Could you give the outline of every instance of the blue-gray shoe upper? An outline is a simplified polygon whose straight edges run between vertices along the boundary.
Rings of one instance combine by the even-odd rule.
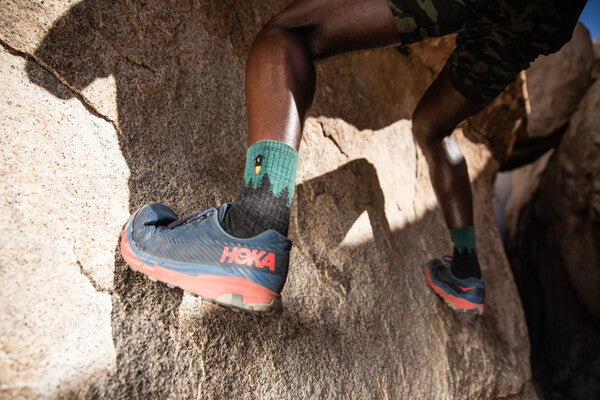
[[[471,277],[464,279],[460,279],[453,275],[450,269],[446,266],[438,259],[432,259],[427,264],[427,268],[429,268],[433,283],[442,289],[445,293],[462,298],[476,304],[483,304],[484,300],[485,286],[483,280],[475,277]]]
[[[286,278],[292,242],[286,237],[273,230],[266,231],[252,238],[242,239],[231,236],[222,229],[221,222],[230,204],[225,204],[215,209],[210,209],[179,220],[174,212],[163,204],[153,203],[145,206],[138,210],[131,219],[127,229],[133,252],[145,263],[151,266],[155,264],[188,275],[206,274],[228,276],[239,276],[261,285],[275,292],[279,293],[283,287]]]

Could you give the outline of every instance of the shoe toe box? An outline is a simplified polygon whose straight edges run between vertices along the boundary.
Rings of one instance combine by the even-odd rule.
[[[172,222],[177,220],[177,215],[168,207],[160,203],[146,204],[136,212],[131,223],[132,233],[132,238],[136,243],[141,244],[147,242],[159,227],[168,225]]]

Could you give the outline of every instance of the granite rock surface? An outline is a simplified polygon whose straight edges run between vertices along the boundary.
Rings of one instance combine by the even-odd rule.
[[[591,84],[591,74],[594,61],[594,52],[589,32],[585,26],[579,22],[576,26],[570,41],[557,52],[546,56],[541,56],[533,62],[526,72],[527,98],[529,102],[530,112],[528,118],[528,136],[532,138],[547,136],[567,123]]]
[[[0,398],[234,398],[251,399],[310,398],[432,398],[445,399],[532,398],[528,337],[522,308],[492,212],[490,187],[498,167],[486,145],[470,143],[458,129],[455,134],[465,153],[474,190],[477,238],[486,286],[486,313],[481,317],[454,313],[425,285],[423,261],[449,253],[452,247],[429,181],[427,165],[411,135],[410,115],[434,75],[421,59],[389,48],[352,54],[318,63],[317,95],[304,131],[290,231],[294,244],[288,281],[283,292],[284,313],[277,321],[233,312],[152,282],[126,268],[118,249],[119,231],[129,214],[147,202],[160,201],[183,214],[232,200],[241,186],[247,131],[243,93],[245,59],[254,35],[287,1],[26,1],[18,0],[2,4],[0,15],[0,118],[2,219],[11,240],[3,243],[0,264],[5,289],[0,300]]]

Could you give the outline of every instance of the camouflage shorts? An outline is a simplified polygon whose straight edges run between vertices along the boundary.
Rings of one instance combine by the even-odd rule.
[[[468,99],[480,105],[487,105],[509,84],[514,81],[521,70],[526,69],[539,54],[549,54],[558,50],[569,40],[578,18],[587,0],[387,0],[390,6],[399,32],[402,46],[425,39],[457,32],[456,46],[447,63],[448,72],[455,88]]]

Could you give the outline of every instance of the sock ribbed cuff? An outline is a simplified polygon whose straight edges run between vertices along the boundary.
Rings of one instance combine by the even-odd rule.
[[[244,176],[244,184],[253,188],[257,188],[261,183],[266,174],[268,176],[273,194],[277,197],[281,196],[287,188],[288,202],[288,207],[291,206],[294,190],[299,157],[297,152],[293,147],[281,142],[270,140],[256,142],[247,149],[246,166]]]
[[[468,226],[449,230],[452,241],[454,245],[459,251],[463,251],[465,248],[469,251],[475,251],[476,247],[474,227],[472,226]]]

